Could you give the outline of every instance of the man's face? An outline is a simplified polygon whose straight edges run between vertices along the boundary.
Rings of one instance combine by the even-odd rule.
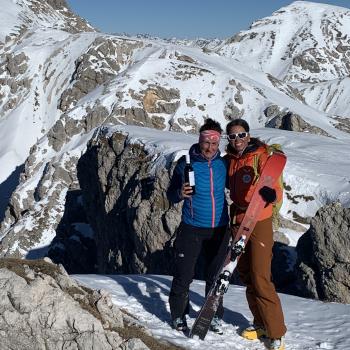
[[[219,147],[219,141],[212,141],[206,140],[199,143],[201,153],[205,158],[209,160],[213,158],[217,152]]]

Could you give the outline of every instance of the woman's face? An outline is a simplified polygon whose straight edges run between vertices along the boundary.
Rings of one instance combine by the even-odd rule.
[[[237,126],[232,126],[229,131],[228,137],[230,145],[239,153],[243,152],[244,150],[247,146],[250,140],[250,136],[248,132],[246,132],[244,128],[242,126],[236,125]]]

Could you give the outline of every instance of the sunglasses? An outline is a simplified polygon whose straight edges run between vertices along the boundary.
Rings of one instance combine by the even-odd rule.
[[[235,140],[237,138],[242,139],[248,136],[248,132],[243,132],[239,133],[234,133],[227,135],[227,139],[230,140]]]

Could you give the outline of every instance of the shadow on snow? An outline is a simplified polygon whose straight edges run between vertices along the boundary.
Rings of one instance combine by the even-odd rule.
[[[122,286],[127,295],[133,297],[142,305],[143,309],[149,313],[154,315],[162,321],[171,324],[170,316],[170,312],[167,306],[169,292],[171,285],[171,281],[161,276],[154,276],[150,277],[137,275],[124,276],[120,275],[114,276],[109,274],[108,277],[117,281],[120,286]],[[249,321],[241,314],[225,308],[223,320],[227,323],[238,326],[239,329],[243,329],[249,325]],[[204,296],[194,291],[190,291],[190,302],[200,307],[204,304]],[[195,319],[197,312],[190,308],[190,317]],[[145,284],[145,289],[144,291],[140,284]],[[203,293],[205,287],[203,283]]]

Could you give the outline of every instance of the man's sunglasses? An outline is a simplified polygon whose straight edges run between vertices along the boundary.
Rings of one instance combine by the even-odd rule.
[[[243,132],[239,133],[234,133],[227,135],[227,139],[230,140],[235,140],[237,138],[242,139],[248,136],[248,132]]]

